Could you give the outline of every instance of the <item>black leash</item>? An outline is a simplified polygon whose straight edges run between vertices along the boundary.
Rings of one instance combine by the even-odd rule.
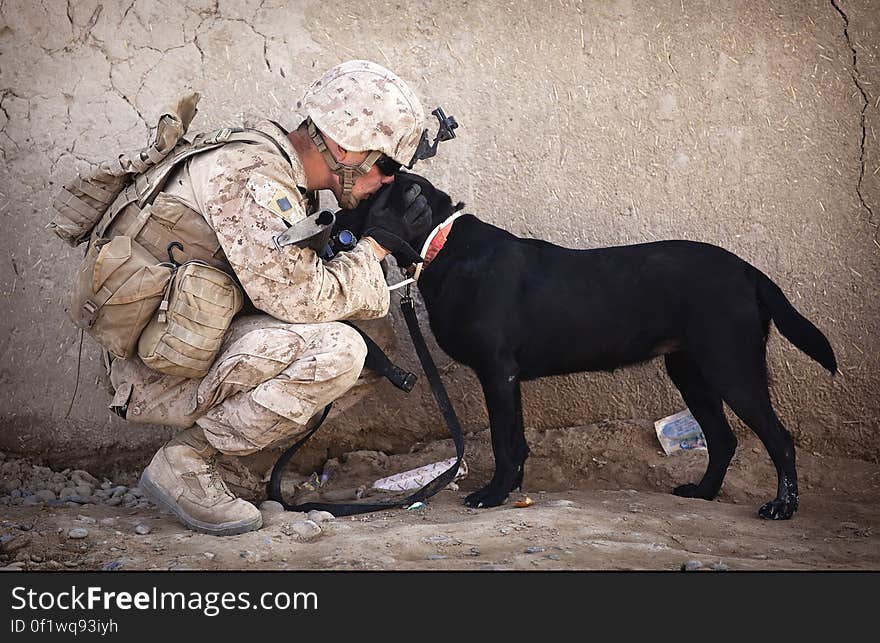
[[[385,501],[357,503],[332,503],[312,502],[295,505],[287,503],[283,498],[280,486],[284,467],[296,451],[316,432],[328,415],[332,404],[327,406],[316,425],[303,437],[284,452],[274,466],[268,485],[268,497],[278,502],[288,511],[307,512],[313,510],[327,511],[336,516],[347,516],[410,505],[425,500],[443,489],[456,476],[464,455],[464,444],[460,424],[420,329],[408,284],[405,296],[401,300],[401,308],[416,351],[437,403],[447,424],[456,447],[456,462],[437,477],[412,494],[404,498],[390,498]],[[356,328],[366,340],[368,348],[368,358],[364,365],[383,374],[400,388],[409,392],[415,383],[415,376],[393,365],[381,349],[362,331]]]

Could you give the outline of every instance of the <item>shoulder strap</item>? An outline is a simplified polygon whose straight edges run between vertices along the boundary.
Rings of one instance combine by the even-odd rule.
[[[285,159],[291,165],[292,159],[283,148],[273,137],[259,130],[247,128],[222,128],[216,130],[199,134],[189,143],[181,146],[156,165],[143,173],[136,175],[134,181],[124,189],[96,226],[97,236],[102,236],[121,210],[135,201],[141,208],[152,201],[164,185],[172,170],[191,157],[220,147],[228,143],[239,142],[254,144],[271,143]]]

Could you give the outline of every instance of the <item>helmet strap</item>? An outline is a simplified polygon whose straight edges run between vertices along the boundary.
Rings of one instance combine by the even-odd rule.
[[[340,206],[344,208],[353,208],[357,206],[359,200],[352,194],[354,183],[358,177],[367,174],[378,159],[382,156],[382,152],[375,150],[371,151],[365,159],[354,167],[340,163],[333,155],[328,148],[321,133],[317,128],[311,118],[307,118],[308,134],[323,157],[330,170],[339,177],[343,192],[338,200]]]

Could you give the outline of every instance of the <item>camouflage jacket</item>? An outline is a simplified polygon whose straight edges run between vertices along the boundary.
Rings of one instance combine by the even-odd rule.
[[[312,323],[348,319],[372,319],[387,315],[390,298],[382,268],[369,242],[361,240],[352,251],[340,253],[329,262],[322,261],[313,250],[288,246],[278,251],[272,238],[306,216],[309,206],[305,193],[306,179],[302,164],[293,146],[280,128],[268,121],[259,121],[248,125],[270,135],[289,156],[290,164],[272,144],[231,143],[194,157],[167,182],[165,190],[199,212],[212,227],[230,264],[255,307],[280,320],[295,323]]]

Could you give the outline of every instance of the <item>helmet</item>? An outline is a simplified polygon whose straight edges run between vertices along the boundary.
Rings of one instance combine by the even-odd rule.
[[[424,130],[425,113],[420,102],[403,80],[381,65],[366,60],[352,60],[333,67],[307,91],[302,101],[302,109],[319,130],[327,134],[343,148],[353,152],[379,151],[402,165],[410,163]]]

